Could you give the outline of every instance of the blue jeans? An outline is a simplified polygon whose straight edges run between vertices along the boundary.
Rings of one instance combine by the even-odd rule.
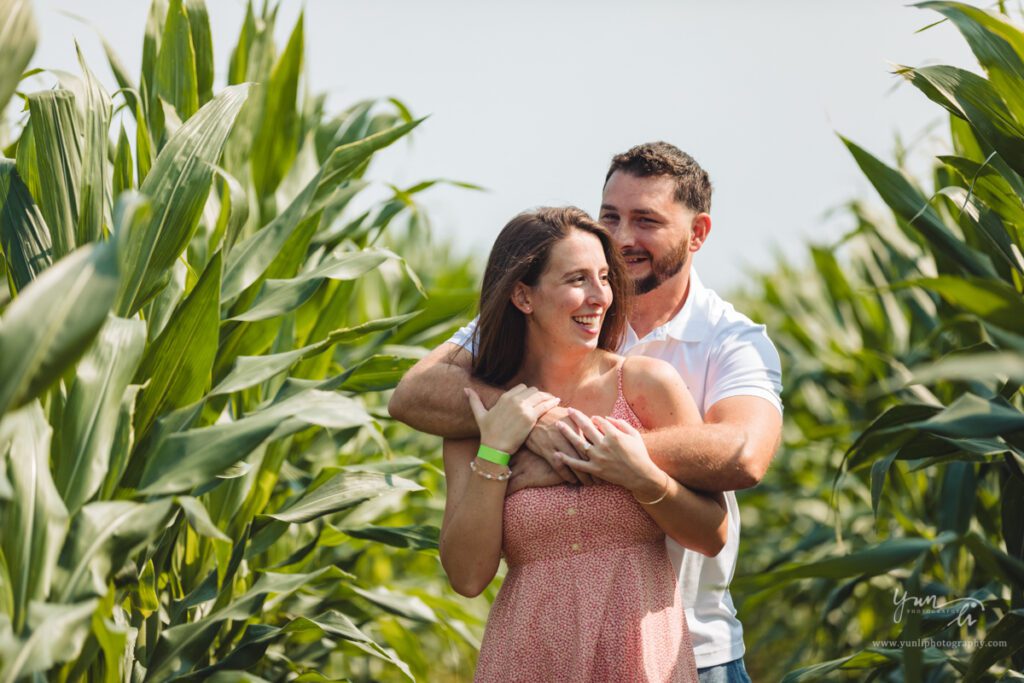
[[[700,683],[752,683],[745,669],[742,658],[720,665],[698,669],[698,675]]]

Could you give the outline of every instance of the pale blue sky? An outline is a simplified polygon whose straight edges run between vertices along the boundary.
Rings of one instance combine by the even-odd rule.
[[[743,283],[748,269],[769,269],[773,248],[796,255],[803,240],[830,241],[850,226],[841,218],[824,218],[829,209],[854,196],[873,196],[835,134],[837,130],[889,160],[897,132],[912,141],[941,111],[890,73],[893,64],[951,63],[974,68],[974,60],[953,27],[945,24],[915,35],[938,16],[891,0],[754,2],[635,1],[630,4],[592,0],[494,2],[367,0],[285,0],[278,28],[282,45],[302,6],[306,9],[307,65],[312,89],[328,92],[336,109],[369,96],[398,96],[418,115],[432,114],[412,140],[384,152],[373,176],[402,184],[436,176],[467,180],[490,188],[486,194],[446,188],[424,195],[439,235],[452,235],[463,247],[484,253],[505,221],[521,209],[542,204],[576,204],[595,213],[606,167],[611,155],[639,142],[665,138],[692,154],[710,173],[715,187],[712,235],[696,261],[706,283],[725,291]],[[83,15],[100,27],[131,70],[137,70],[148,3],[142,0],[35,0],[42,37],[33,66],[74,69],[72,37],[77,36],[93,69],[114,88],[98,41],[89,29],[60,14],[60,9]],[[209,0],[219,86],[244,13],[244,4],[237,0]],[[934,149],[937,141],[925,139],[923,150]]]

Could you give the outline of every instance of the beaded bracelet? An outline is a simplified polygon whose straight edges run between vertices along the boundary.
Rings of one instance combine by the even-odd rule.
[[[506,467],[504,472],[499,475],[494,475],[483,470],[477,468],[475,459],[470,462],[471,470],[476,474],[484,478],[484,479],[502,482],[507,481],[511,476],[511,468]]]
[[[670,479],[669,475],[665,472],[665,485],[664,490],[661,496],[654,500],[650,501],[642,501],[638,500],[636,501],[642,505],[654,505],[661,502],[668,494],[670,486],[669,479]],[[634,497],[636,499],[635,494]]]

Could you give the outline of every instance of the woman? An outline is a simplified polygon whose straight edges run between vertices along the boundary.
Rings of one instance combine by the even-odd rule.
[[[700,420],[697,408],[675,370],[660,360],[638,357],[625,359],[614,354],[626,327],[624,265],[606,230],[577,208],[540,209],[517,216],[503,229],[492,249],[483,281],[473,367],[474,377],[508,390],[489,411],[471,389],[466,392],[480,428],[480,440],[445,441],[444,456],[448,492],[440,543],[441,561],[455,590],[467,596],[479,595],[495,575],[503,553],[510,568],[489,617],[476,672],[477,681],[697,681],[694,659],[673,569],[665,551],[664,534],[705,554],[715,555],[725,543],[726,516],[723,498],[695,493],[675,482],[651,462],[638,431]],[[603,484],[583,487],[566,485],[523,489],[508,496],[508,454],[518,451],[539,417],[560,402],[570,407],[577,430],[568,434],[591,463],[559,454],[574,469],[600,474]]]

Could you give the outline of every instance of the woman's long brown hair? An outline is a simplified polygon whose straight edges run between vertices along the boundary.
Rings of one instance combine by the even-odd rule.
[[[549,208],[545,207],[519,214],[504,227],[492,247],[483,279],[475,338],[475,352],[472,368],[472,375],[494,386],[503,386],[518,373],[524,358],[526,337],[526,316],[512,304],[512,295],[517,281],[533,287],[547,266],[552,248],[558,242],[570,236],[575,229],[593,234],[600,240],[609,268],[608,273],[613,299],[607,311],[598,340],[598,348],[614,351],[620,346],[626,327],[630,288],[625,271],[625,264],[608,231],[582,210],[574,207]]]

